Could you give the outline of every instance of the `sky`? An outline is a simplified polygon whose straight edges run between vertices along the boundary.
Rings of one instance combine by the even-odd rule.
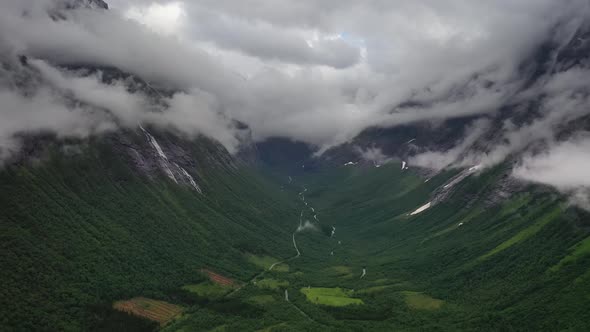
[[[123,126],[132,127],[145,123],[176,129],[189,136],[205,135],[219,141],[231,152],[238,150],[240,133],[236,121],[247,124],[257,142],[277,135],[313,145],[320,153],[331,147],[349,141],[366,128],[376,126],[387,127],[419,121],[435,121],[469,115],[493,114],[523,86],[522,64],[549,38],[570,41],[573,32],[588,21],[590,6],[585,0],[419,0],[297,0],[214,0],[172,1],[108,0],[110,10],[63,10],[65,0],[4,0],[0,5],[0,57],[6,65],[0,71],[0,148],[0,155],[18,148],[15,136],[22,132],[52,131],[64,136],[88,136]],[[587,71],[576,68],[527,93],[534,95],[542,92],[549,95],[543,119],[526,127],[507,131],[504,142],[483,156],[471,156],[467,163],[498,162],[514,149],[547,132],[543,130],[580,111],[563,92],[585,82]],[[100,73],[65,70],[63,65],[115,67],[141,78],[150,88],[174,92],[156,103],[145,89],[131,89],[128,81],[103,82]],[[488,123],[484,120],[468,130],[462,143],[449,151],[433,151],[413,159],[417,164],[430,165],[451,164],[473,142]],[[15,81],[27,75],[35,78],[25,94]],[[14,59],[24,53],[31,59],[29,68],[24,68]],[[409,101],[420,101],[409,107],[399,107]],[[530,159],[523,169],[533,170]],[[72,103],[73,98],[83,103]]]

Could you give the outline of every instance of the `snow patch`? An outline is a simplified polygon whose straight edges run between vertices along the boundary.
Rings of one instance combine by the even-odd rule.
[[[335,233],[336,228],[333,226],[332,225],[332,229],[330,237],[333,237]]]
[[[360,277],[361,280],[366,274],[366,270],[367,269],[363,268],[362,273]]]
[[[351,161],[346,163],[345,162],[344,166],[355,165],[356,165],[356,163]]]
[[[406,165],[407,165],[406,161],[402,161],[401,168],[402,170],[406,169]]]
[[[431,202],[428,202],[428,203],[415,210],[415,211],[410,214],[411,215],[416,215],[426,210],[431,207]]]
[[[481,168],[481,165],[475,165],[464,171],[451,180],[452,181],[442,187],[445,189],[452,187],[466,178],[474,173],[479,169]]]

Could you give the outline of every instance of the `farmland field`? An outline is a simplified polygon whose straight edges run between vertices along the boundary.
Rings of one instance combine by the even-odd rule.
[[[162,326],[166,324],[183,312],[183,308],[180,306],[165,302],[142,297],[139,297],[128,300],[115,302],[113,306],[114,309],[158,322]]]
[[[202,274],[203,273],[214,283],[224,287],[232,287],[237,286],[237,283],[233,280],[231,279],[216,273],[210,270],[204,269],[201,270]]]
[[[287,281],[283,281],[270,278],[266,278],[257,282],[256,285],[261,288],[266,288],[274,290],[281,288],[283,288],[289,286],[289,282]]]
[[[353,292],[349,290],[344,290],[340,288],[302,288],[301,292],[305,294],[308,301],[312,302],[312,303],[338,307],[341,306],[364,304],[364,303],[361,299],[351,298]]]
[[[279,261],[279,259],[266,255],[261,256],[252,254],[247,254],[246,257],[247,261],[265,270],[268,269],[273,264]]]
[[[405,301],[408,306],[413,309],[426,310],[436,310],[441,308],[444,303],[444,301],[437,299],[431,297],[425,294],[417,292],[405,291],[401,293],[405,296]]]

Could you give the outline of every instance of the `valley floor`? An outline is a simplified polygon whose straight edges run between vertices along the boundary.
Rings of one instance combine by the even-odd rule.
[[[381,330],[385,331],[398,330],[553,330],[567,325],[576,329],[586,325],[581,308],[588,304],[589,297],[572,297],[566,294],[576,289],[588,295],[587,258],[578,267],[569,266],[570,271],[556,272],[560,259],[552,256],[567,255],[560,260],[570,261],[567,249],[586,236],[565,213],[566,208],[560,200],[545,193],[522,192],[489,210],[485,205],[486,192],[472,192],[473,188],[486,188],[486,183],[495,177],[494,171],[467,179],[464,184],[455,182],[455,173],[441,174],[428,182],[409,171],[402,173],[390,166],[379,169],[365,170],[348,168],[326,174],[313,174],[295,178],[288,186],[299,202],[300,216],[294,223],[297,229],[293,235],[293,256],[287,259],[289,268],[281,271],[270,268],[258,275],[238,293],[233,292],[228,298],[251,304],[262,310],[259,316],[249,317],[234,311],[229,315],[209,310],[206,306],[166,328],[170,331],[212,327],[195,323],[217,318],[219,330],[299,331],[304,330]],[[420,209],[436,190],[449,183],[457,184],[453,195],[431,207]],[[564,314],[574,317],[566,323],[558,317]],[[580,308],[570,307],[572,302],[580,303]],[[285,238],[285,246],[292,245]]]

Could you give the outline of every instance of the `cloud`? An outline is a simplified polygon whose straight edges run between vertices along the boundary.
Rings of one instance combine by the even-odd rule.
[[[403,0],[393,2],[336,0],[316,1],[257,0],[231,1],[156,1],[112,0],[110,11],[81,9],[61,11],[59,19],[51,19],[47,13],[59,0],[7,0],[0,4],[0,47],[43,60],[55,67],[77,65],[119,69],[140,78],[152,86],[174,92],[166,113],[151,112],[150,100],[126,87],[127,82],[104,83],[98,78],[63,72],[61,78],[46,71],[43,76],[47,82],[71,93],[88,104],[117,114],[117,123],[129,125],[137,119],[152,121],[193,134],[204,134],[219,140],[231,149],[236,144],[232,119],[249,125],[256,141],[279,135],[318,146],[319,151],[350,140],[370,126],[385,126],[493,113],[516,98],[524,82],[520,66],[551,33],[558,22],[571,22],[563,31],[572,32],[580,24],[576,17],[587,18],[587,2],[579,0],[560,3],[550,0],[538,0],[479,2],[426,0],[419,2]],[[584,71],[572,71],[547,85],[548,103],[566,102],[557,96],[563,82],[583,81]],[[414,101],[413,107],[401,107],[409,101]],[[103,100],[106,94],[115,96],[109,101]]]
[[[177,35],[181,34],[183,29],[187,23],[187,16],[183,2],[170,2],[165,4],[151,3],[145,7],[135,6],[130,8],[125,12],[125,16],[141,23],[154,31],[164,35]]]
[[[303,225],[298,226],[298,227],[296,230],[297,233],[307,231],[318,231],[319,229],[317,226],[309,221],[306,220],[303,224]]]
[[[548,184],[561,189],[574,189],[580,187],[590,187],[590,179],[585,175],[590,166],[590,154],[588,154],[590,146],[590,138],[585,138],[561,143],[542,153],[537,155],[531,155],[524,158],[521,165],[514,170],[514,175],[523,179]]]
[[[230,119],[223,117],[217,110],[215,99],[205,92],[195,90],[190,93],[176,93],[170,98],[166,100],[167,108],[161,112],[151,112],[142,117],[143,122],[151,123],[155,125],[170,127],[177,130],[186,135],[193,136],[203,135],[216,140],[222,144],[231,153],[235,153],[239,143],[237,136],[237,130]]]
[[[161,96],[158,104],[139,90],[131,93],[129,83],[122,80],[113,80],[109,83],[104,83],[102,71],[93,74],[59,69],[42,60],[27,59],[28,67],[22,67],[16,63],[12,65],[20,67],[17,74],[21,77],[26,77],[29,84],[24,91],[15,90],[8,86],[0,87],[3,103],[0,107],[0,145],[4,152],[4,158],[18,147],[18,135],[25,133],[54,132],[61,136],[83,137],[119,127],[136,128],[138,124],[145,123],[161,127],[175,129],[178,133],[192,137],[204,135],[217,140],[233,153],[238,145],[237,130],[231,121],[218,112],[216,101],[205,92],[194,90],[190,93],[178,92],[168,97]]]
[[[412,122],[494,112],[517,90],[520,83],[516,68],[525,57],[546,38],[555,23],[582,5],[583,1],[573,1],[559,8],[553,1],[525,1],[517,3],[503,1],[487,4],[452,1],[442,5],[435,1],[420,2],[400,1],[389,3],[370,1],[362,4],[352,1],[280,1],[253,0],[249,1],[210,1],[184,2],[185,10],[195,23],[183,33],[183,38],[190,38],[205,49],[239,58],[230,51],[242,52],[249,63],[256,63],[259,72],[248,72],[244,95],[252,96],[246,105],[240,105],[240,111],[230,114],[252,125],[259,140],[273,135],[286,136],[324,147],[340,143],[353,137],[368,126],[390,126]],[[357,46],[365,55],[358,64],[339,70],[317,68],[305,53],[311,49],[301,41],[332,37],[340,36],[331,40]],[[423,106],[395,110],[396,105],[409,99],[419,100]],[[273,59],[298,65],[277,64]]]
[[[391,159],[385,155],[383,153],[381,149],[377,148],[368,148],[364,150],[358,147],[356,147],[356,152],[360,155],[363,160],[371,162],[376,166],[379,166],[390,161]]]
[[[120,81],[115,81],[109,84],[102,83],[101,71],[94,75],[80,77],[71,72],[64,72],[46,63],[45,61],[32,59],[28,61],[30,65],[37,69],[43,78],[53,87],[78,101],[86,104],[112,113],[124,126],[128,127],[137,125],[141,115],[148,112],[150,107],[144,95],[138,92],[134,93],[128,92],[124,82]]]
[[[438,170],[446,168],[461,160],[462,154],[463,154],[489,129],[490,125],[489,121],[485,119],[477,121],[466,130],[466,133],[462,141],[454,147],[444,152],[438,151],[430,151],[418,154],[409,158],[409,164],[412,165]]]
[[[529,155],[523,158],[522,162],[514,169],[513,174],[516,177],[528,181],[550,185],[567,194],[572,198],[573,202],[587,209],[590,209],[590,180],[587,175],[590,164],[590,138],[587,133],[584,137],[580,137],[569,141],[559,143],[547,150],[537,155]]]
[[[75,100],[85,103],[89,106],[107,111],[120,126],[134,128],[140,123],[148,123],[162,127],[171,127],[183,134],[191,136],[204,135],[218,141],[224,145],[229,152],[233,153],[239,144],[234,127],[230,120],[224,117],[218,112],[215,98],[203,91],[194,90],[189,93],[179,92],[174,94],[170,97],[161,97],[161,105],[155,106],[142,92],[129,92],[126,85],[121,81],[116,81],[106,84],[102,82],[102,75],[100,71],[94,75],[80,77],[71,72],[61,71],[40,60],[33,60],[28,62],[36,68],[49,83],[63,93],[70,94]]]
[[[269,23],[258,21],[254,22],[230,16],[193,5],[190,14],[192,18],[189,34],[194,38],[208,41],[221,48],[238,51],[265,60],[274,60],[301,65],[323,65],[338,68],[345,68],[355,65],[360,59],[360,49],[348,43],[338,35],[321,35],[316,31],[310,31],[284,28],[280,29]]]
[[[113,122],[82,107],[76,106],[66,107],[66,101],[49,89],[42,88],[27,96],[10,91],[0,89],[0,99],[2,103],[0,107],[0,162],[18,150],[20,142],[17,136],[22,134],[49,133],[55,133],[62,137],[87,137],[88,135],[101,133],[112,130],[116,127]]]
[[[493,166],[505,160],[509,155],[521,152],[533,144],[545,143],[551,145],[555,142],[555,137],[562,127],[571,126],[573,122],[590,114],[590,97],[585,79],[590,73],[586,68],[574,67],[566,71],[554,74],[541,83],[521,93],[516,100],[538,103],[536,110],[539,116],[527,118],[527,122],[517,125],[511,119],[507,119],[496,134],[497,140],[489,143],[486,151],[474,151],[464,158],[463,164],[481,164],[485,167]],[[513,113],[518,114],[519,110],[515,109]]]

